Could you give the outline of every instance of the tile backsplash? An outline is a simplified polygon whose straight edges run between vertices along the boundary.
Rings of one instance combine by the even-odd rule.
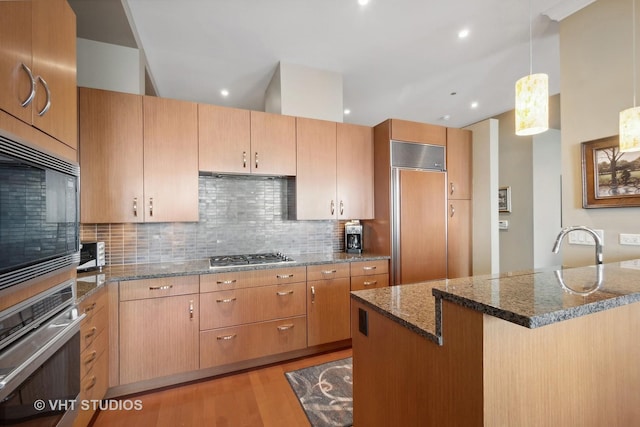
[[[342,251],[344,239],[344,221],[296,221],[288,219],[288,200],[294,196],[288,194],[287,178],[240,176],[199,176],[199,223],[81,224],[81,241],[104,241],[106,246],[106,262],[110,265],[183,261],[208,258],[213,255],[270,252],[281,252],[289,255],[313,253],[329,253]]]

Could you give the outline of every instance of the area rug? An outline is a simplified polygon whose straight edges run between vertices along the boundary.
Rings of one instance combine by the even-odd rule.
[[[284,373],[299,400],[312,426],[319,427],[338,426],[342,427],[351,426],[353,421],[352,376],[352,358],[350,357],[319,365]]]

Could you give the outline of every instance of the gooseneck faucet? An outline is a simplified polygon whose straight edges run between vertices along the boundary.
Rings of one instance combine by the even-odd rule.
[[[555,243],[553,249],[553,253],[558,253],[562,241],[565,236],[571,232],[579,230],[585,231],[589,233],[593,236],[595,243],[595,254],[596,264],[599,265],[603,263],[602,244],[602,240],[600,236],[592,229],[588,227],[584,226],[570,226],[562,229],[558,235]]]

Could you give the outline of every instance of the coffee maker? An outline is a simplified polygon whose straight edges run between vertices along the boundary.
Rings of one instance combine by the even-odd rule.
[[[359,220],[353,220],[345,223],[345,252],[350,253],[361,254],[363,246],[363,226],[361,225]]]

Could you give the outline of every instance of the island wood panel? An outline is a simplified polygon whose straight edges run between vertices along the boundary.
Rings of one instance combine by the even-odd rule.
[[[144,222],[143,128],[142,97],[137,95],[87,88],[79,88],[80,122],[80,163],[82,167],[80,193],[81,223],[131,223]]]
[[[442,126],[396,119],[390,119],[390,135],[392,140],[438,145],[446,146],[447,141],[446,132],[446,128]]]
[[[251,153],[250,160],[252,173],[259,174],[276,175],[295,176],[297,168],[296,163],[296,117],[255,111],[251,111]]]
[[[447,128],[446,167],[449,181],[447,190],[449,199],[471,199],[472,191],[472,132],[468,130],[452,128]]]
[[[144,200],[145,222],[199,221],[198,203],[198,123],[197,104],[170,99],[146,96],[143,98],[144,136]]]
[[[443,312],[444,345],[440,346],[353,299],[352,306],[353,390],[354,426],[439,426],[483,426],[482,368],[483,364],[482,315],[445,302]],[[358,331],[358,311],[361,307],[368,314],[368,337]],[[501,424],[485,424],[491,426]]]
[[[251,173],[251,148],[250,111],[246,110],[203,104],[198,104],[198,122],[199,170],[203,171],[237,173]]]
[[[374,219],[365,222],[368,232],[364,237],[363,242],[363,249],[368,252],[386,254],[391,254],[391,222],[390,218],[391,194],[390,129],[390,121],[388,120],[374,127]]]
[[[534,426],[548,425],[601,426],[635,426],[640,418],[640,365],[637,360],[640,353],[640,341],[636,339],[640,328],[640,302],[631,304],[533,329],[528,329],[484,314],[484,381],[485,425]]]
[[[336,198],[336,185],[337,181],[336,164],[336,122],[302,118],[296,118],[297,132],[297,166],[296,189],[296,219],[305,220],[337,219],[338,202]]]
[[[341,123],[337,123],[337,185],[338,219],[374,219],[374,194],[373,187],[374,183],[373,172],[373,131],[371,127]]]
[[[471,245],[472,239],[472,205],[471,200],[457,200],[449,199],[449,209],[447,233],[447,278],[469,277],[472,273],[472,249]]]

